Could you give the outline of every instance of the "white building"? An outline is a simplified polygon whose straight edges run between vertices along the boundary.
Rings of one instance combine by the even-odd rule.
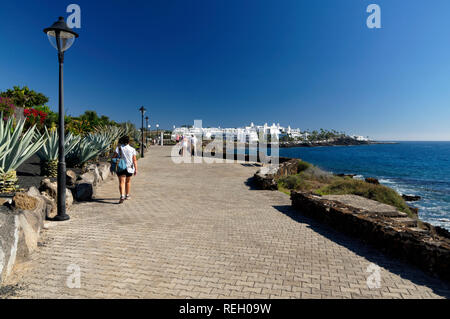
[[[174,128],[172,135],[172,140],[176,140],[176,135],[183,136],[195,135],[199,138],[208,139],[216,138],[231,139],[235,141],[252,143],[258,141],[260,135],[275,135],[279,136],[284,134],[288,135],[296,140],[307,140],[310,134],[306,132],[302,133],[300,128],[291,128],[289,125],[287,128],[274,123],[270,127],[267,122],[263,125],[258,126],[251,122],[249,126],[238,128],[221,128],[220,126],[216,128],[210,128],[196,127],[188,128],[184,127]],[[368,138],[361,136],[353,135],[352,138],[359,141],[368,141]]]

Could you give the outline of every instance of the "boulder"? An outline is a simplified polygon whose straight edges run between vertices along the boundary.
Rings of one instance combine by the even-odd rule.
[[[18,194],[17,192],[13,198],[13,204],[15,208],[23,210],[33,210],[37,208],[38,202],[39,199],[26,193],[20,192]],[[39,197],[39,192],[38,195]]]
[[[39,191],[46,193],[47,195],[55,201],[57,201],[57,183],[55,182],[51,182],[50,179],[46,178],[47,179],[42,180],[39,189]],[[72,194],[70,190],[66,188],[66,209],[69,209],[73,203],[73,198]]]
[[[98,170],[101,177],[104,182],[109,176],[110,174],[110,163],[100,163],[98,167]]]
[[[405,201],[417,201],[421,200],[421,197],[417,195],[409,195],[403,194],[402,197]]]
[[[57,189],[57,183],[55,182],[51,182],[50,179],[46,178],[42,180],[39,187],[39,191],[41,192],[45,192],[52,198],[56,199]]]
[[[77,179],[77,175],[74,171],[69,169],[69,170],[66,171],[66,185],[71,186],[73,186],[75,183]]]
[[[86,171],[93,174],[94,178],[94,185],[101,183],[102,179],[98,168],[96,164],[91,164],[87,166]]]
[[[57,208],[56,201],[53,200],[47,193],[43,192],[42,191],[41,196],[45,203],[45,212],[47,219],[53,219],[57,214]]]
[[[369,177],[364,179],[366,180],[365,181],[368,183],[374,184],[376,185],[380,184],[378,180],[379,179]]]
[[[95,185],[96,183],[96,179],[95,175],[91,172],[86,172],[80,176],[80,180],[79,180],[75,183],[79,183],[81,181],[91,184]]]
[[[85,180],[81,180],[76,182],[75,191],[75,196],[77,201],[87,201],[92,200],[92,199],[95,194],[95,189],[93,183]]]

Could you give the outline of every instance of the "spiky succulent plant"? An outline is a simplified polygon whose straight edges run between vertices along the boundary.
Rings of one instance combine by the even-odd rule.
[[[106,132],[98,132],[94,133],[90,133],[84,138],[92,144],[99,150],[99,154],[104,154],[111,146],[112,140],[112,136]]]
[[[68,153],[67,158],[67,163],[71,166],[83,166],[90,160],[96,156],[101,152],[94,143],[87,138],[83,138],[72,150],[72,151]]]
[[[40,159],[41,169],[41,175],[43,176],[56,177],[57,175],[58,153],[59,149],[59,143],[58,134],[56,129],[51,129],[50,133],[45,126],[45,131],[43,135],[46,137],[46,141],[42,147],[37,153]],[[64,156],[65,156],[74,149],[81,139],[80,136],[76,136],[71,133],[68,133],[65,138],[64,145]]]
[[[13,117],[9,117],[5,122],[3,119],[3,114],[1,114],[0,119],[0,193],[7,193],[16,191],[18,187],[18,182],[16,174],[16,169],[40,149],[46,140],[45,136],[37,136],[35,126],[33,126],[24,132],[25,119],[18,120],[16,125],[14,126]]]

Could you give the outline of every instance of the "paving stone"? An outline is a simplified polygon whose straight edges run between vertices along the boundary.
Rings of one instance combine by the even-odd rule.
[[[23,288],[13,298],[281,298],[442,298],[450,297],[450,290],[448,286],[416,269],[380,253],[355,239],[347,237],[326,226],[305,217],[291,209],[289,196],[277,191],[259,191],[251,189],[246,183],[258,168],[235,164],[174,164],[169,157],[171,147],[151,147],[145,158],[139,160],[139,173],[132,181],[132,199],[118,206],[117,179],[108,179],[97,189],[95,201],[75,204],[70,211],[71,219],[43,231],[43,239],[47,243],[33,254],[27,266],[17,270],[10,279],[11,283],[20,283]],[[369,274],[365,270],[372,262],[381,267],[381,289],[368,289],[366,281]],[[66,287],[67,279],[74,274],[70,265],[80,267],[80,289]]]

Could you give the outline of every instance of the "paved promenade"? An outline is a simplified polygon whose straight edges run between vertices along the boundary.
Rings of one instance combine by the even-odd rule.
[[[40,298],[441,298],[450,296],[450,288],[414,268],[382,255],[372,248],[301,215],[290,208],[289,196],[277,191],[261,191],[252,189],[245,181],[259,168],[248,164],[175,164],[170,160],[170,147],[152,147],[144,159],[139,160],[139,175],[133,180],[132,199],[118,206],[118,185],[115,179],[103,184],[97,193],[97,201],[75,205],[70,212],[71,220],[52,225],[44,231],[41,246],[29,262],[23,265],[11,279],[10,284],[18,283],[20,288],[13,297]],[[366,282],[368,276],[367,267],[373,263],[381,267],[381,288],[369,289]],[[80,271],[80,288],[69,288],[66,283],[75,277],[78,266]]]

